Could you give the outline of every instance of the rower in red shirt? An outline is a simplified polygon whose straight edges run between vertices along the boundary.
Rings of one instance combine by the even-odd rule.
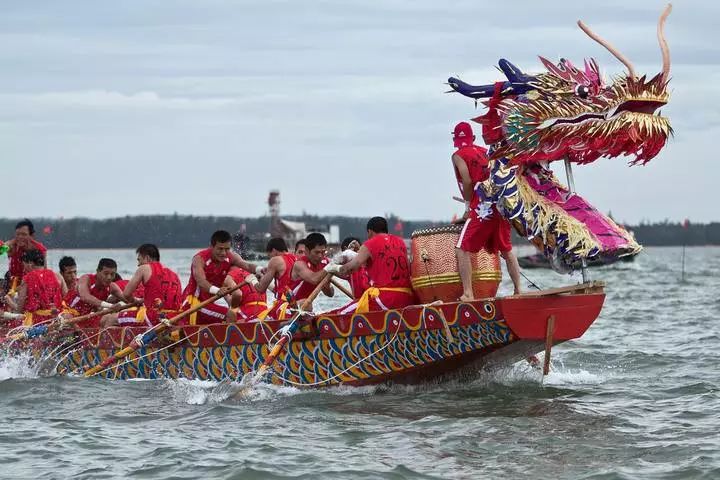
[[[113,259],[103,258],[99,260],[95,274],[86,274],[81,276],[77,283],[77,294],[67,302],[64,316],[69,318],[88,314],[95,311],[111,308],[115,304],[108,301],[111,295],[117,299],[122,299],[122,292],[114,282],[117,270],[117,264]],[[100,324],[100,318],[96,316],[75,324],[80,328],[98,328]]]
[[[211,237],[211,247],[200,251],[193,258],[191,266],[191,274],[189,282],[183,293],[184,301],[182,308],[184,310],[191,308],[210,297],[218,293],[224,282],[232,266],[239,267],[247,271],[258,274],[262,272],[261,268],[246,261],[239,255],[231,250],[231,236],[229,232],[220,230],[213,233]],[[222,299],[217,302],[209,305],[190,315],[189,320],[190,325],[219,323],[224,320],[228,309],[227,303]]]
[[[21,259],[23,266],[23,279],[17,291],[17,298],[13,299],[10,295],[6,295],[6,303],[17,313],[25,313],[25,319],[21,323],[27,327],[53,318],[59,315],[62,305],[62,298],[67,293],[67,288],[63,279],[59,274],[45,267],[45,256],[38,250],[26,250]],[[17,322],[10,326],[18,326]]]
[[[266,246],[266,252],[270,258],[267,266],[260,280],[256,283],[249,279],[257,292],[264,294],[274,281],[275,283],[274,291],[275,293],[275,300],[271,306],[264,311],[257,315],[259,319],[269,318],[279,320],[287,319],[288,296],[291,292],[291,276],[293,268],[297,260],[296,255],[288,252],[288,246],[283,238],[277,237],[269,240]],[[305,246],[304,239],[301,246]]]
[[[143,305],[138,309],[129,309],[115,314],[107,315],[102,319],[103,326],[121,325],[125,326],[140,325],[151,326],[159,323],[161,317],[170,318],[178,314],[181,304],[181,284],[177,274],[160,263],[160,256],[159,249],[153,244],[143,244],[136,249],[138,268],[126,285],[122,293],[122,297],[126,303],[134,302],[139,287],[143,286]]]
[[[77,294],[77,284],[78,280],[76,263],[73,257],[65,256],[59,260],[59,272],[66,284],[68,291],[64,298],[66,308],[68,304]]]
[[[230,304],[231,308],[228,310],[227,317],[228,322],[246,322],[254,320],[263,312],[267,309],[267,304],[266,293],[261,293],[256,290],[254,286],[258,281],[256,276],[238,267],[232,267],[226,278],[224,286],[227,288],[233,288],[240,284],[244,284],[240,288],[231,294]]]
[[[411,286],[409,265],[406,245],[402,238],[389,234],[386,219],[381,217],[372,217],[367,224],[368,240],[362,245],[356,256],[343,265],[332,263],[325,267],[326,272],[337,273],[344,276],[356,271],[362,266],[366,266],[370,284],[360,299],[332,312],[344,314],[355,312],[360,313],[371,311],[395,309],[402,308],[415,303],[416,299]]]
[[[481,183],[489,178],[490,173],[486,149],[473,144],[475,139],[471,126],[466,122],[461,122],[454,127],[453,138],[454,145],[457,149],[452,157],[457,183],[466,205],[466,210],[462,220],[464,224],[456,248],[458,267],[463,287],[463,294],[460,301],[470,301],[474,299],[472,284],[472,267],[470,254],[484,249],[491,254],[498,252],[505,260],[507,268],[514,285],[514,294],[520,293],[521,287],[518,261],[512,250],[510,223],[498,212],[494,203],[481,200],[477,190]]]
[[[305,243],[307,250],[307,254],[297,259],[292,269],[290,287],[292,295],[293,301],[300,305],[308,298],[325,276],[324,268],[331,262],[326,256],[327,248],[327,242],[324,236],[319,233],[311,233],[305,238]],[[322,291],[326,296],[331,297],[334,295],[333,285],[329,284],[324,287]],[[308,309],[312,312],[312,304]]]
[[[22,257],[25,252],[33,250],[38,250],[45,259],[47,252],[46,247],[34,238],[35,231],[33,223],[28,218],[15,224],[15,237],[6,243],[9,248],[7,253],[9,260],[9,277],[8,293],[14,295],[16,292],[24,273]]]
[[[366,267],[363,265],[357,270],[349,274],[349,276],[345,279],[349,282],[354,299],[359,300],[370,285]],[[346,237],[341,243],[341,252],[338,257],[340,261],[335,263],[346,263],[355,257],[361,246],[360,240],[354,237]]]

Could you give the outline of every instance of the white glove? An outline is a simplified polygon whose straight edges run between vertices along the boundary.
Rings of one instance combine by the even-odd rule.
[[[352,260],[358,253],[353,250],[347,249],[342,252],[340,252],[334,256],[332,262],[337,264],[342,265]]]
[[[128,306],[128,304],[122,301],[119,301],[116,305],[124,308],[124,307]]]
[[[264,273],[268,270],[266,269],[268,268],[257,265],[255,269],[255,275],[260,276],[264,275]]]
[[[209,287],[208,292],[212,295],[216,295],[220,290],[221,289],[214,285]]]
[[[114,304],[104,301],[103,300],[100,304],[100,308],[103,309],[108,309],[114,307]]]
[[[330,263],[324,267],[324,271],[332,274],[336,274],[340,272],[341,265],[332,262]]]
[[[246,283],[254,287],[254,286],[258,284],[259,282],[258,278],[253,274],[248,274],[244,279]]]

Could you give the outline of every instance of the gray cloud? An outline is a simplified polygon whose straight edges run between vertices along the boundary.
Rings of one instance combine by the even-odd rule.
[[[445,78],[455,73],[472,82],[492,82],[500,77],[493,66],[503,56],[529,71],[540,70],[536,55],[573,58],[596,57],[609,74],[620,71],[620,64],[578,30],[574,23],[579,16],[628,55],[642,72],[656,73],[661,63],[654,30],[662,2],[543,3],[462,1],[449,4],[433,1],[334,2],[138,1],[117,2],[13,2],[5,5],[0,21],[0,153],[3,159],[3,216],[38,215],[104,217],[129,213],[262,214],[267,190],[278,187],[282,191],[284,211],[371,215],[391,211],[408,218],[449,218],[457,208],[449,156],[449,132],[455,122],[478,114],[469,99],[443,94]],[[578,189],[592,203],[626,221],[690,218],[699,222],[718,219],[713,207],[681,192],[680,182],[688,182],[701,193],[719,173],[711,156],[720,121],[717,107],[720,54],[715,23],[720,7],[713,2],[678,2],[666,28],[673,55],[673,99],[666,109],[677,133],[670,146],[646,168],[629,168],[621,158],[576,169]]]

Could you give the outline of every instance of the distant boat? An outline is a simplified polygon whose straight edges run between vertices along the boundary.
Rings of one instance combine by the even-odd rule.
[[[538,268],[551,268],[550,262],[546,256],[541,253],[534,254],[521,257],[518,257],[518,262],[520,267],[529,269]],[[618,258],[598,257],[587,260],[587,266],[592,267],[599,267],[609,265],[618,262],[633,262],[639,252],[633,253]],[[581,266],[579,262],[573,265],[574,268],[579,270]]]

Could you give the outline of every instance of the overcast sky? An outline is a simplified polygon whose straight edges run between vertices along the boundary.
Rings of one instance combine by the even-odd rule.
[[[444,94],[446,77],[454,74],[472,83],[489,83],[501,78],[494,66],[504,56],[529,73],[540,71],[539,54],[551,59],[595,57],[608,75],[622,71],[620,64],[574,24],[579,17],[624,52],[640,72],[655,75],[662,65],[654,29],[665,2],[614,0],[595,2],[460,1],[416,0],[255,1],[203,0],[3,1],[0,25],[0,216],[109,217],[130,214],[174,213],[255,216],[265,213],[268,190],[280,189],[283,213],[341,214],[367,216],[392,212],[408,219],[447,219],[460,208],[450,197],[457,193],[450,163],[452,125],[478,114],[469,98]],[[670,220],[720,221],[714,194],[719,178],[716,142],[720,139],[720,64],[719,2],[677,1],[665,29],[672,55],[672,98],[665,109],[677,134],[660,154],[646,167],[629,167],[624,159],[613,159],[575,168],[577,191],[597,207],[626,222]]]

